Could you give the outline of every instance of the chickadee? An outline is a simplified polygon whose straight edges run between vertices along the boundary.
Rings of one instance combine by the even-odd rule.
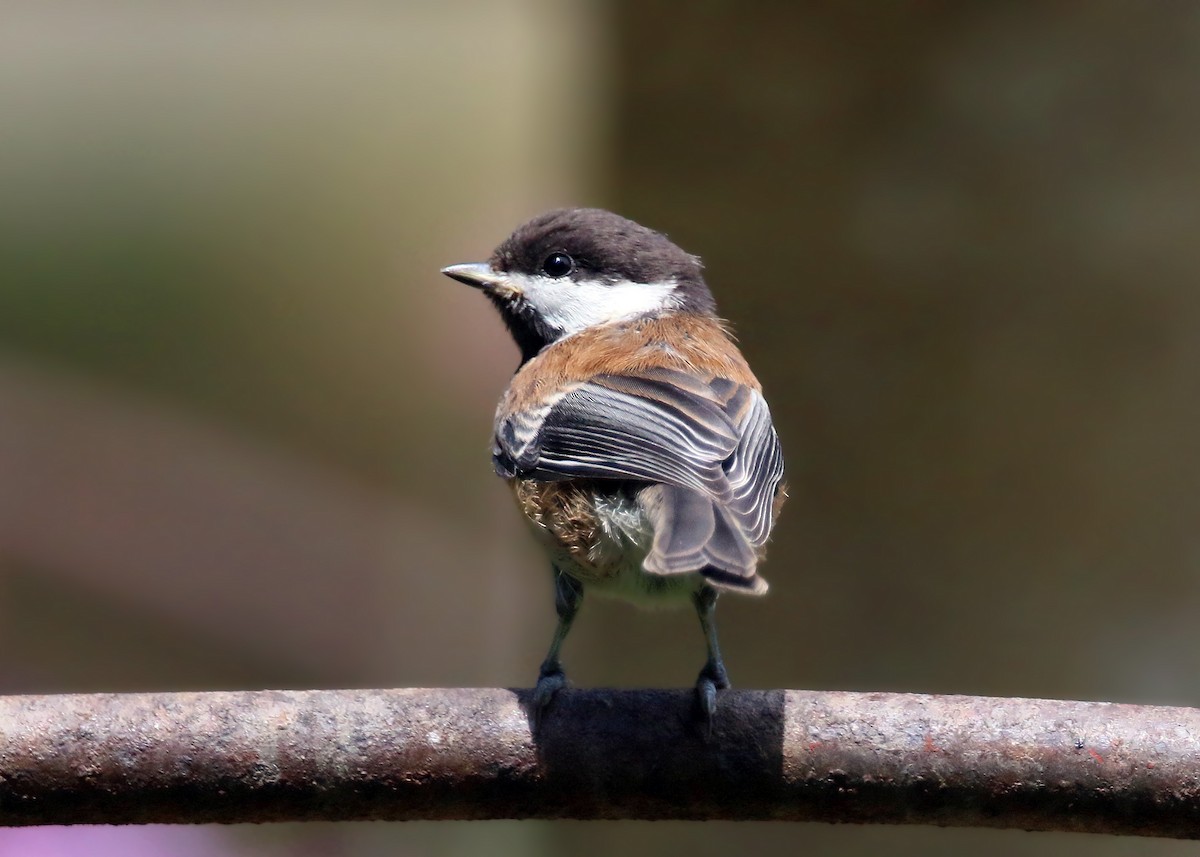
[[[566,684],[559,653],[587,588],[643,604],[694,603],[707,644],[708,658],[696,682],[698,710],[710,729],[718,690],[730,687],[718,644],[713,612],[720,591],[765,594],[768,583],[756,571],[784,498],[782,453],[760,385],[720,319],[697,258],[681,250],[665,236],[612,213],[596,209],[565,209],[548,212],[522,225],[483,263],[449,265],[441,273],[483,291],[497,308],[521,351],[521,363],[500,403],[495,417],[493,463],[553,563],[558,624],[533,693],[534,728],[556,692]]]

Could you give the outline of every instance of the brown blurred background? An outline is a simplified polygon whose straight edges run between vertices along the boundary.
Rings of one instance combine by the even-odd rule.
[[[601,204],[662,230],[705,259],[711,285],[766,386],[788,458],[792,498],[768,562],[769,598],[721,602],[721,634],[737,686],[926,691],[1200,705],[1200,192],[1200,6],[1163,3],[587,2],[70,3],[0,1],[0,691],[10,693],[145,689],[530,684],[554,623],[548,575],[487,459],[492,408],[517,353],[485,300],[436,274],[443,264],[481,259],[519,221],[555,204]],[[118,835],[127,854],[304,855],[622,853],[1185,854],[1183,844],[981,831],[764,825],[474,823],[0,833],[0,854],[100,853]],[[590,599],[565,651],[577,684],[689,686],[703,657],[694,615],[651,613]]]

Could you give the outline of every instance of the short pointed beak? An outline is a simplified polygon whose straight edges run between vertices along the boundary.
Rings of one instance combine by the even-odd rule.
[[[473,287],[488,290],[495,289],[506,281],[504,274],[494,271],[488,263],[467,263],[448,266],[442,269],[441,273],[453,279]]]

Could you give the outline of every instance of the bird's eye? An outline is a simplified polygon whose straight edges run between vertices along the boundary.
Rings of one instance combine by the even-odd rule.
[[[564,277],[570,274],[574,268],[574,260],[566,253],[559,252],[552,254],[545,259],[542,266],[542,271],[548,276],[556,279]]]

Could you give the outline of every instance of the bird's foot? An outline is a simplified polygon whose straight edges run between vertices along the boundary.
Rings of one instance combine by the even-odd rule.
[[[543,665],[533,692],[531,710],[533,731],[535,734],[539,731],[543,716],[546,710],[559,690],[567,686],[568,682],[560,665]]]
[[[724,665],[719,661],[710,660],[701,671],[696,682],[696,701],[701,726],[705,732],[707,737],[711,737],[715,712],[717,704],[717,691],[727,689],[731,687]]]

